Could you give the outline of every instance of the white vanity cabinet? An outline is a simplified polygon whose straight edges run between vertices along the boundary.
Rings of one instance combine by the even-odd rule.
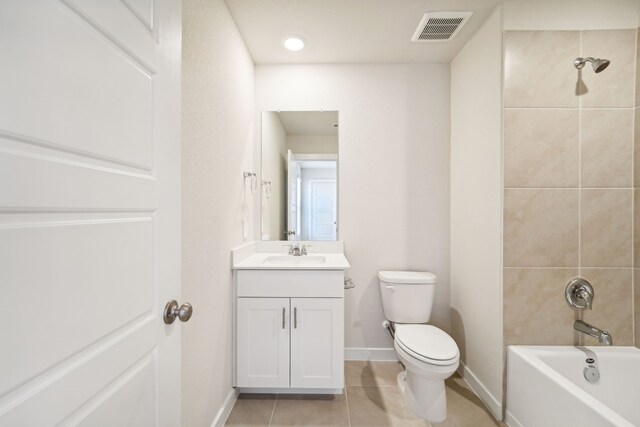
[[[344,387],[344,275],[343,270],[236,270],[235,277],[237,294],[235,333],[236,386],[251,391],[261,391],[255,389],[277,389],[279,393],[308,391],[333,393],[338,392]]]

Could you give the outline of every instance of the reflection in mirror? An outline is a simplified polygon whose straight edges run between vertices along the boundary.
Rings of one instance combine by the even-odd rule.
[[[338,189],[337,171],[338,163],[338,111],[275,112],[268,111],[262,113],[262,169],[261,224],[262,240],[337,240],[337,211]]]

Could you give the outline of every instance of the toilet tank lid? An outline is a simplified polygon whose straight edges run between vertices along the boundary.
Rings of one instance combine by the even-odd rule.
[[[433,284],[437,283],[437,276],[430,272],[408,271],[378,271],[378,278],[384,282],[412,284]]]

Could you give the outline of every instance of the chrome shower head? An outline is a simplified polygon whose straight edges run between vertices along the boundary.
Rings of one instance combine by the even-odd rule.
[[[595,73],[599,73],[608,67],[610,63],[610,61],[606,59],[601,59],[599,58],[595,59],[591,57],[584,58],[579,57],[574,60],[574,66],[578,69],[582,69],[586,62],[591,62],[592,66]]]

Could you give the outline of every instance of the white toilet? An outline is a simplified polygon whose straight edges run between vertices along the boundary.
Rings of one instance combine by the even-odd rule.
[[[444,380],[455,372],[459,364],[459,350],[454,340],[447,334],[434,326],[425,324],[430,318],[437,279],[434,274],[427,272],[393,271],[380,271],[378,275],[383,309],[385,317],[395,328],[394,346],[399,359],[407,369],[398,375],[398,382],[407,406],[419,417],[432,422],[443,422],[447,415],[446,398]]]

